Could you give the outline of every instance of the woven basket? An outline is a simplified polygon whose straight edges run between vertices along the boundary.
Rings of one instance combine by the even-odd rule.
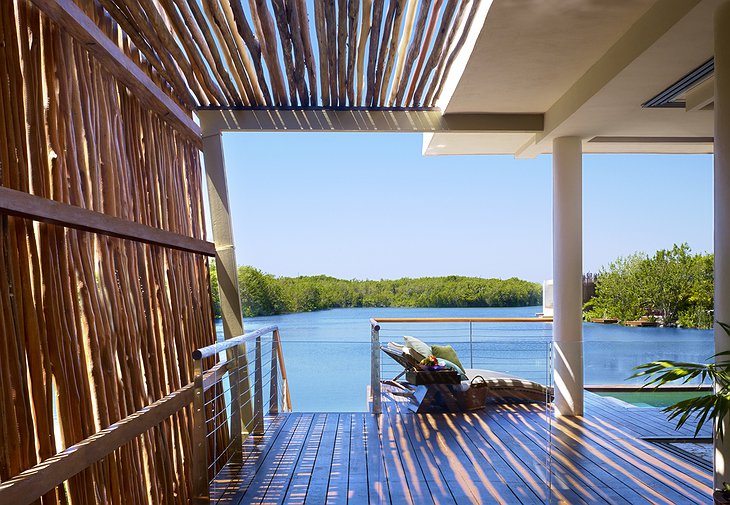
[[[457,396],[460,408],[465,411],[468,411],[480,409],[484,407],[486,403],[486,399],[490,389],[482,376],[475,376],[472,380],[468,389]]]

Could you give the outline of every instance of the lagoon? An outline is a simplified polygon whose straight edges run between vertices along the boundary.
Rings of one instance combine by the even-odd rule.
[[[370,380],[370,317],[533,317],[542,307],[511,307],[507,308],[359,308],[330,310],[244,319],[246,331],[274,324],[279,326],[294,410],[301,412],[367,411],[366,388]],[[454,346],[465,365],[503,371],[549,384],[551,380],[550,357],[551,325],[542,323],[474,324],[470,333],[468,323],[443,323],[439,324],[382,325],[381,342],[400,341],[404,334],[411,334],[432,343],[447,343]],[[585,381],[587,385],[625,384],[635,365],[658,359],[680,359],[684,361],[707,361],[713,353],[713,331],[672,328],[638,328],[584,323]],[[392,378],[399,368],[383,357],[383,378]],[[220,320],[216,326],[221,339],[222,331]]]

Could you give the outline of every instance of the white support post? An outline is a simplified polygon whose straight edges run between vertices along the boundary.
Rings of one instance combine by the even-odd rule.
[[[555,399],[554,405],[557,415],[583,416],[583,349],[582,326],[582,148],[581,139],[577,137],[562,137],[553,140],[553,220],[554,342],[553,351]]]
[[[239,292],[234,240],[225,168],[222,133],[203,137],[203,151],[213,235],[216,251],[216,265],[219,288],[224,337],[230,339],[244,334]],[[247,355],[244,347],[241,351],[240,362],[246,373],[238,380],[234,381],[236,389],[240,386],[243,390],[232,396],[243,405],[241,419],[243,433],[253,418],[253,410],[250,400],[250,387],[247,370]],[[234,359],[233,353],[229,353],[229,359]]]
[[[233,233],[221,133],[203,137],[203,150],[208,193],[211,216],[213,238],[216,249],[216,264],[220,293],[224,334],[226,339],[242,335],[243,331],[242,317],[238,287],[238,282]]]
[[[726,1],[717,7],[714,19],[714,49],[715,81],[714,104],[714,288],[714,316],[716,321],[730,323],[730,1]],[[730,482],[730,421],[726,418],[720,421],[724,423],[725,435],[723,442],[715,437],[714,447],[715,488],[721,488],[723,482]],[[715,323],[715,353],[730,350],[730,337]]]

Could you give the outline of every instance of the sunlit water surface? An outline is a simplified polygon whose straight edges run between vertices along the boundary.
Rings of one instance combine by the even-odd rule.
[[[293,406],[296,411],[363,411],[367,409],[366,388],[370,380],[370,317],[533,317],[541,307],[520,307],[516,308],[376,308],[341,309],[245,319],[246,332],[269,325],[279,325]],[[544,383],[551,382],[550,343],[552,335],[550,325],[541,323],[473,324],[470,331],[469,323],[440,323],[436,324],[382,325],[381,342],[401,341],[404,334],[411,334],[432,343],[453,345],[464,365],[507,372]],[[669,328],[635,328],[585,323],[584,328],[585,384],[622,384],[632,373],[632,368],[638,364],[658,359],[680,359],[686,361],[706,361],[713,353],[713,331]],[[383,355],[383,376],[390,379],[398,373],[398,366]],[[220,320],[217,325],[219,338],[223,338]]]

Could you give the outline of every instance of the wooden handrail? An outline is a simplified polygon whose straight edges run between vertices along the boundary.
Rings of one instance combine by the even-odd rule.
[[[32,503],[70,478],[84,470],[184,408],[193,401],[195,386],[191,383],[100,431],[88,438],[47,459],[39,464],[0,484],[0,503],[11,503],[15,505],[22,505]]]
[[[194,350],[191,357],[195,360],[198,360],[212,356],[220,352],[228,350],[241,344],[252,341],[257,337],[273,332],[279,328],[275,325],[271,325],[245,334],[243,335],[212,344],[203,348]]]
[[[526,317],[522,318],[518,317],[492,318],[485,317],[469,318],[451,317],[453,318],[370,318],[371,325],[377,325],[381,323],[435,323],[458,322],[481,323],[553,323],[553,317]]]

